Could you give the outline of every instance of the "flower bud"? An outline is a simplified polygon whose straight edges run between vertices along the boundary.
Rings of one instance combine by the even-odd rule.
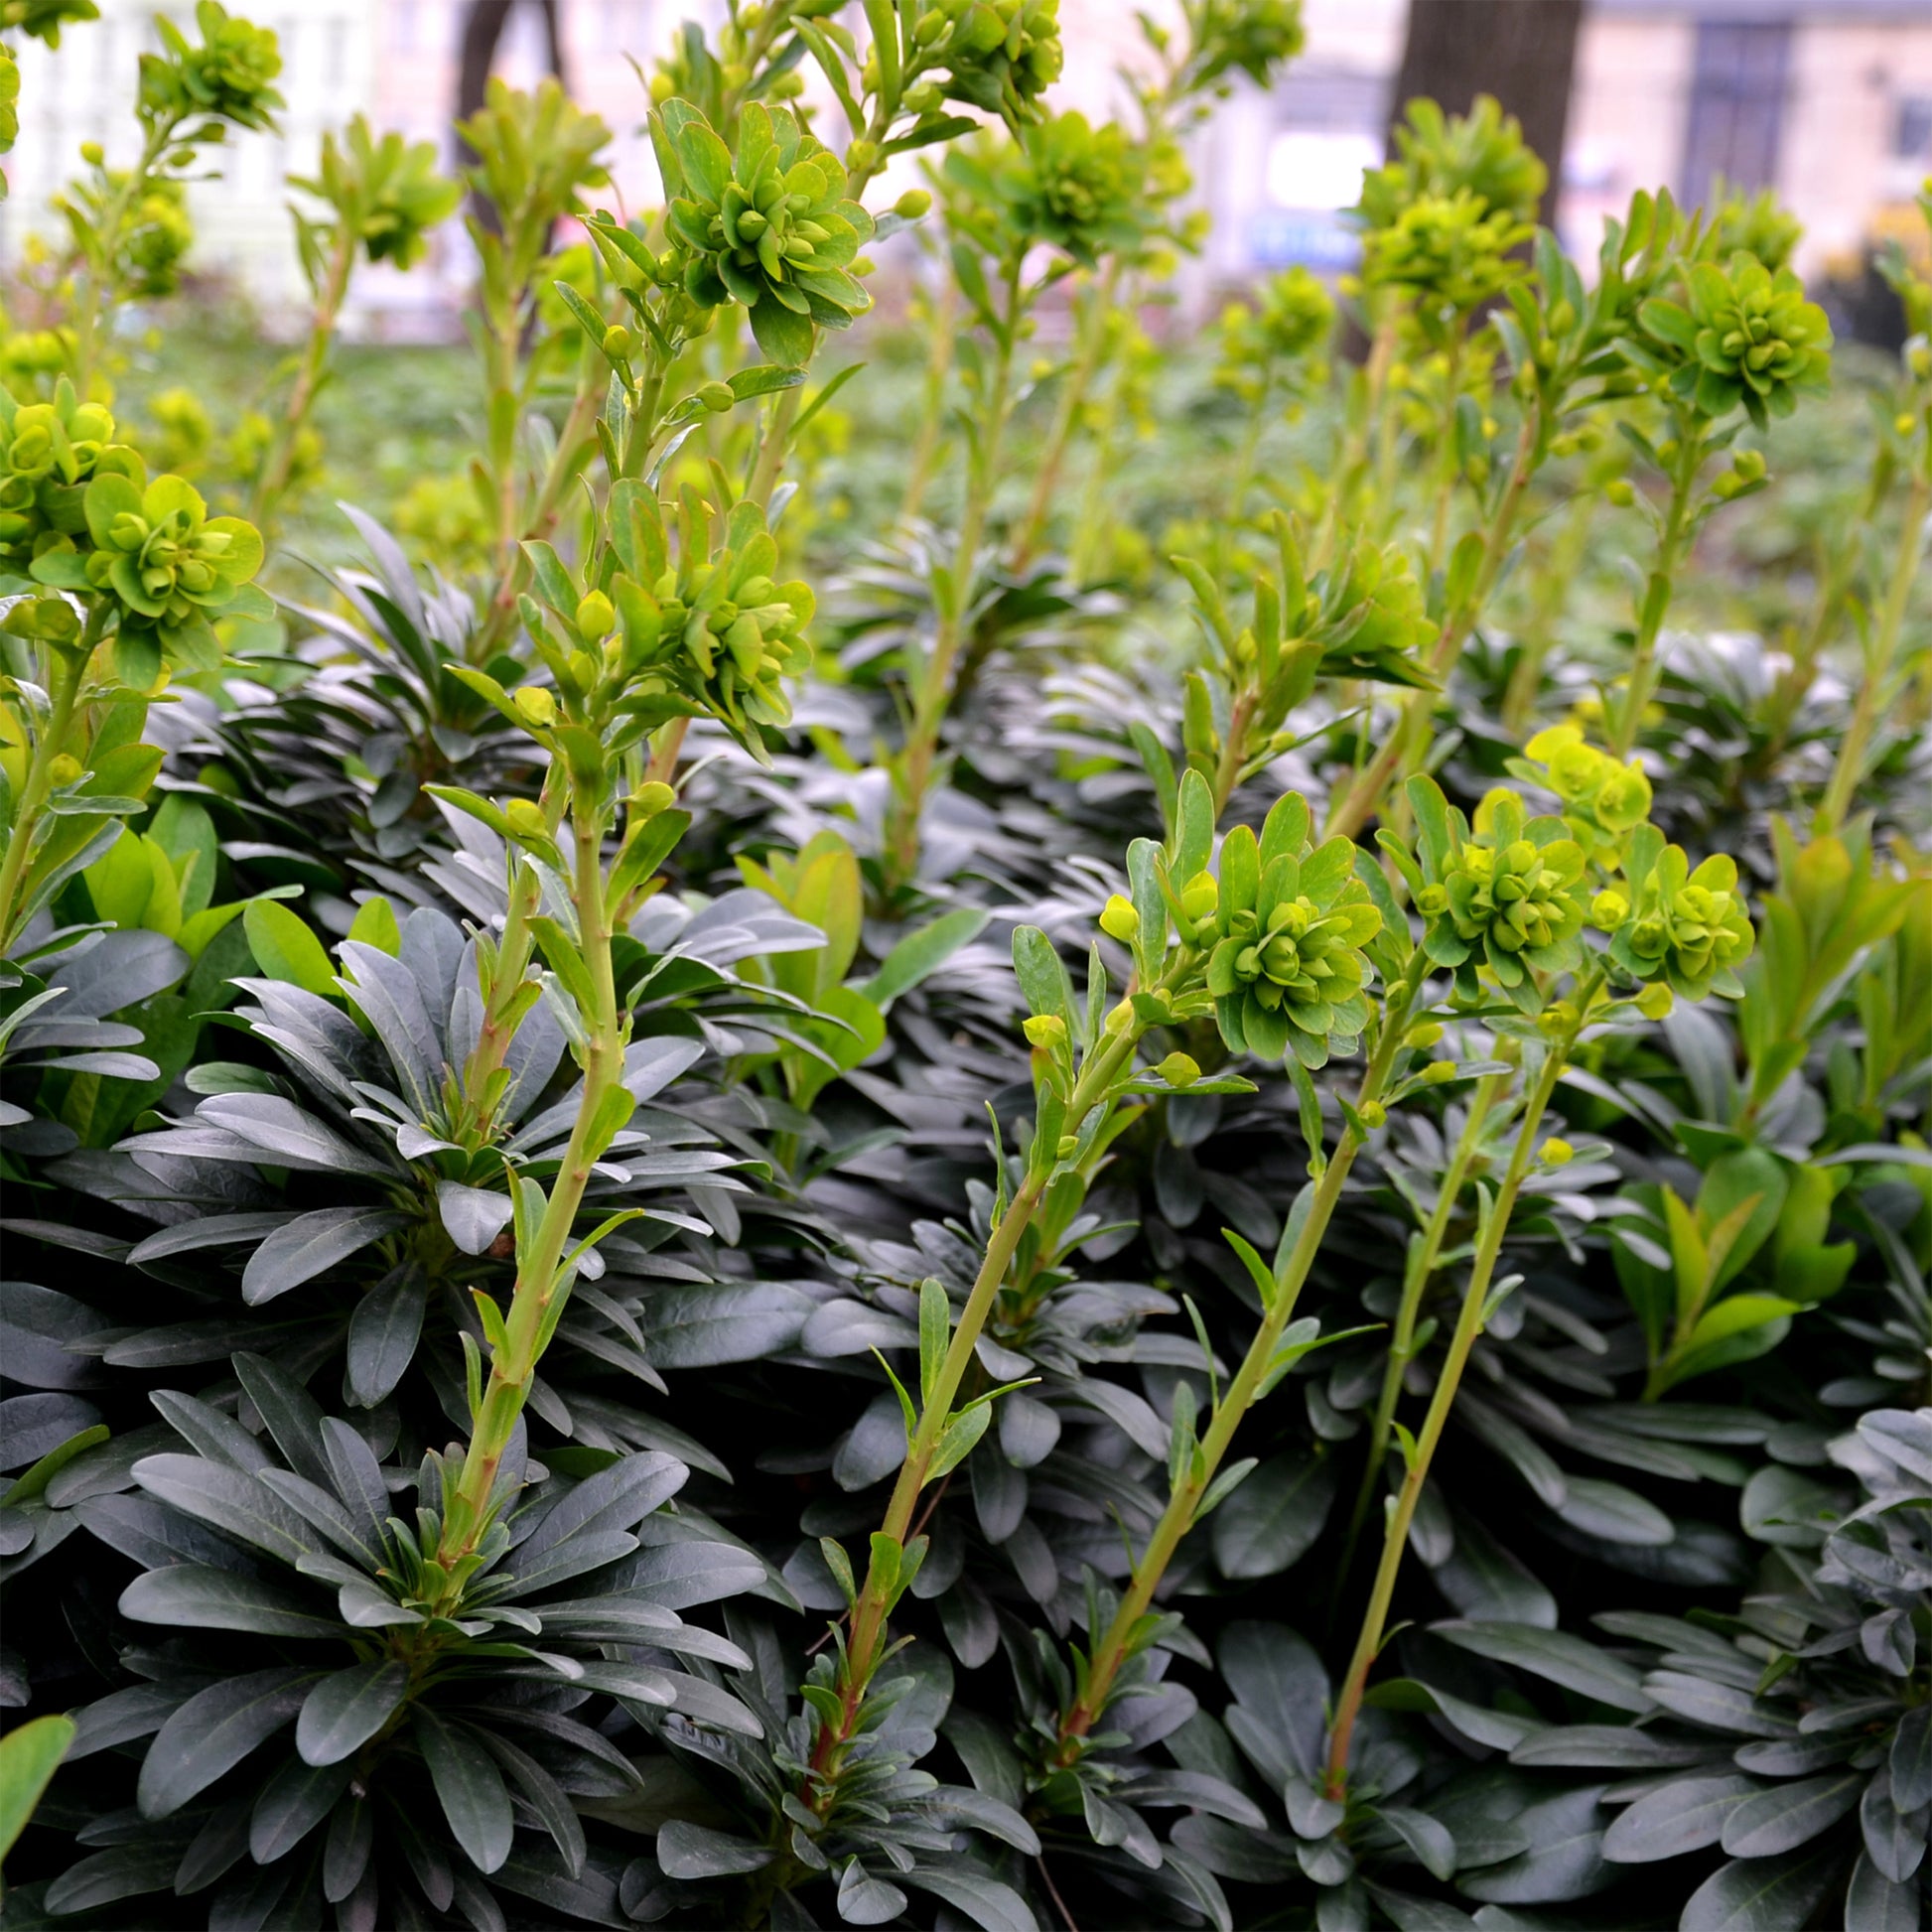
[[[1426,916],[1437,916],[1449,907],[1449,896],[1445,887],[1439,884],[1426,884],[1416,896],[1417,909]]]
[[[104,151],[100,143],[89,141],[81,144],[79,151],[82,160],[90,166],[100,166],[104,159]]]
[[[1647,1019],[1660,1022],[1673,1011],[1675,1002],[1673,991],[1668,984],[1659,982],[1645,986],[1637,997],[1636,1004],[1639,1012]]]
[[[1357,1111],[1358,1117],[1364,1127],[1371,1130],[1378,1129],[1386,1123],[1387,1117],[1386,1107],[1380,1101],[1370,1100],[1363,1103]]]
[[[702,386],[696,394],[711,413],[724,413],[733,407],[737,399],[729,384],[721,381],[711,381]]]
[[[1617,478],[1609,481],[1604,486],[1604,496],[1611,503],[1618,506],[1628,506],[1634,502],[1635,492],[1633,485],[1627,479]]]
[[[64,753],[58,755],[49,762],[48,777],[52,787],[61,788],[76,783],[84,774],[84,768],[77,759],[70,755]]]
[[[1766,475],[1766,460],[1762,452],[1754,449],[1738,450],[1733,456],[1731,467],[1734,473],[1746,483],[1755,483]]]
[[[1110,897],[1099,918],[1100,928],[1110,936],[1124,943],[1131,943],[1140,933],[1140,916],[1132,901],[1122,895],[1116,894]]]
[[[1195,874],[1183,887],[1179,897],[1182,909],[1191,920],[1199,921],[1214,912],[1218,903],[1218,883],[1212,875],[1203,872]]]
[[[862,138],[853,142],[847,153],[848,171],[869,174],[879,161],[878,144],[868,139]]]
[[[609,598],[600,591],[592,591],[579,602],[575,615],[576,626],[586,637],[601,638],[610,632],[615,622],[615,611]]]
[[[1545,1141],[1540,1151],[1540,1158],[1545,1167],[1558,1168],[1566,1165],[1574,1158],[1575,1150],[1571,1143],[1559,1137],[1553,1137]]]
[[[1420,1077],[1423,1084],[1432,1086],[1446,1083],[1458,1077],[1458,1066],[1454,1060],[1442,1060],[1434,1062],[1424,1070]]]
[[[1068,1036],[1064,1022],[1057,1015],[1037,1015],[1029,1018],[1023,1025],[1023,1030],[1030,1043],[1036,1048],[1050,1051],[1062,1045]]]
[[[525,686],[514,692],[512,703],[525,724],[538,729],[547,728],[554,724],[556,716],[555,700],[550,690],[540,687]]]
[[[908,221],[917,220],[927,213],[931,207],[932,199],[929,191],[914,189],[901,194],[895,204],[893,211],[902,219]]]
[[[1428,1022],[1411,1027],[1404,1035],[1404,1044],[1421,1049],[1432,1047],[1444,1037],[1444,1028],[1440,1023]]]
[[[1106,1015],[1105,1030],[1110,1035],[1117,1035],[1130,1030],[1136,1019],[1135,1011],[1130,1000],[1124,998]]]
[[[1183,1089],[1191,1086],[1199,1079],[1201,1071],[1196,1061],[1186,1053],[1177,1050],[1171,1053],[1155,1068],[1156,1072],[1172,1086]]]
[[[1623,895],[1613,890],[1606,889],[1595,896],[1592,901],[1590,915],[1592,924],[1603,931],[1613,931],[1619,927],[1628,915],[1629,905]]]
[[[676,794],[672,786],[662,781],[652,780],[639,787],[629,801],[634,812],[642,818],[653,817],[674,803]]]
[[[634,334],[626,327],[619,323],[607,329],[604,335],[602,345],[604,353],[613,360],[627,359],[634,351],[637,343]]]
[[[505,815],[512,831],[517,837],[532,839],[549,837],[549,827],[542,809],[532,801],[525,799],[514,799],[505,806]]]
[[[653,104],[660,106],[673,97],[676,90],[675,83],[669,75],[660,71],[651,76],[648,87],[649,96]]]

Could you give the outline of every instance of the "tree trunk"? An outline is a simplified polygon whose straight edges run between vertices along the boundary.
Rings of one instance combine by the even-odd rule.
[[[1411,0],[1405,51],[1391,99],[1390,126],[1400,123],[1406,102],[1418,96],[1432,96],[1448,113],[1466,112],[1477,94],[1488,92],[1521,123],[1526,142],[1548,165],[1551,184],[1541,215],[1546,224],[1554,224],[1583,0]]]
[[[465,121],[484,104],[487,82],[501,38],[517,0],[468,0],[462,23],[456,116],[458,123]],[[536,0],[543,18],[550,70],[561,82],[565,79],[557,0]],[[470,205],[478,219],[493,230],[498,226],[494,209],[483,195],[473,192]],[[459,141],[459,152],[466,165],[477,159],[466,142]]]

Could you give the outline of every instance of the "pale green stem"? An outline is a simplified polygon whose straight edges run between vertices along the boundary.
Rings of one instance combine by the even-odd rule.
[[[1407,1368],[1412,1357],[1421,1307],[1436,1267],[1468,1171],[1478,1151],[1488,1115],[1500,1093],[1503,1075],[1486,1075],[1478,1080],[1462,1130],[1439,1186],[1438,1196],[1419,1245],[1410,1256],[1377,1408],[1370,1428],[1366,1463],[1342,1558],[1337,1568],[1337,1588],[1345,1581],[1359,1536],[1376,1492]]]
[[[1053,418],[1037,470],[1029,507],[1014,541],[1011,566],[1017,572],[1025,569],[1045,530],[1066,454],[1099,365],[1123,272],[1122,260],[1115,256],[1089,292],[1089,304],[1082,317],[1074,363],[1063,378]]]
[[[1688,517],[1703,457],[1703,437],[1690,423],[1679,420],[1680,454],[1671,479],[1671,494],[1655,563],[1640,607],[1637,633],[1623,697],[1607,720],[1609,745],[1619,759],[1628,759],[1640,734],[1643,716],[1657,683],[1655,649],[1686,544]]]
[[[9,831],[4,861],[0,861],[0,958],[9,952],[24,922],[20,906],[25,895],[27,869],[51,787],[51,765],[65,748],[86,668],[104,622],[104,600],[90,611],[81,642],[71,651],[53,647],[49,686],[50,714],[37,731],[34,750]]]
[[[1836,833],[1853,804],[1871,737],[1891,683],[1894,659],[1925,541],[1926,520],[1932,512],[1932,478],[1922,474],[1915,478],[1907,501],[1899,545],[1875,634],[1863,657],[1863,676],[1847,732],[1840,746],[1833,773],[1818,815],[1817,828],[1822,833]]]
[[[302,363],[275,432],[252,496],[248,517],[259,526],[267,527],[288,484],[299,439],[319,393],[354,262],[358,238],[354,225],[345,217],[339,228],[322,287],[317,291],[317,303]]]
[[[1320,1177],[1307,1218],[1287,1259],[1278,1272],[1274,1293],[1253,1340],[1199,1443],[1200,1458],[1177,1483],[1143,1553],[1135,1564],[1129,1587],[1106,1633],[1097,1640],[1082,1694],[1063,1715],[1060,1725],[1060,1762],[1072,1762],[1082,1748],[1081,1741],[1106,1709],[1114,1681],[1132,1652],[1136,1634],[1183,1538],[1193,1525],[1201,1503],[1244,1417],[1258,1399],[1362,1141],[1349,1125]],[[1419,986],[1402,981],[1392,990],[1380,1036],[1361,1083],[1355,1111],[1380,1102]],[[1420,977],[1427,969],[1419,958],[1410,969]]]
[[[1477,1248],[1467,1291],[1414,1453],[1399,1491],[1391,1500],[1382,1555],[1355,1649],[1336,1707],[1327,1766],[1326,1789],[1332,1799],[1344,1796],[1350,1745],[1370,1670],[1379,1652],[1412,1522],[1473,1346],[1482,1330],[1491,1281],[1521,1186],[1535,1157],[1542,1121],[1576,1036],[1576,1028],[1552,1042],[1530,1091],[1508,1168]],[[1578,1012],[1587,1012],[1589,996],[1579,996]]]

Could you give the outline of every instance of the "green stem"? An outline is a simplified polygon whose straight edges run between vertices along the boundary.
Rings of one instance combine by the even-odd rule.
[[[1449,615],[1431,654],[1430,668],[1440,687],[1446,685],[1506,562],[1521,507],[1546,441],[1544,416],[1540,405],[1525,419],[1504,490],[1490,521],[1479,566],[1468,597]],[[1397,725],[1368,765],[1332,798],[1322,837],[1356,837],[1369,818],[1379,812],[1393,778],[1407,774],[1438,693],[1430,688],[1414,691],[1398,719]]]
[[[903,525],[917,517],[934,472],[942,439],[947,381],[957,335],[958,294],[951,276],[942,278],[929,315],[930,345],[925,373],[921,419],[909,464],[909,473],[897,519]]]
[[[1440,1183],[1438,1197],[1419,1243],[1410,1256],[1378,1404],[1370,1430],[1366,1462],[1336,1579],[1338,1591],[1352,1567],[1355,1548],[1376,1492],[1407,1368],[1414,1353],[1420,1311],[1470,1167],[1477,1155],[1488,1115],[1501,1092],[1503,1076],[1491,1074],[1479,1078],[1464,1126]]]
[[[1327,501],[1311,555],[1311,567],[1319,570],[1333,560],[1342,528],[1354,515],[1355,502],[1367,474],[1371,446],[1383,421],[1387,385],[1395,354],[1399,318],[1393,311],[1378,323],[1363,373],[1360,413],[1351,424],[1336,488]]]
[[[802,385],[779,392],[772,406],[760,440],[757,461],[746,490],[747,498],[766,507],[779,479],[792,425],[800,407]]]
[[[248,518],[259,526],[267,526],[288,483],[299,438],[321,388],[340,314],[354,263],[358,234],[346,217],[340,224],[317,304],[304,356],[252,495]]]
[[[903,1459],[881,1529],[900,1547],[906,1540],[933,1455],[1009,1267],[1044,1191],[1052,1163],[1030,1160],[1029,1173],[996,1227],[932,1389],[924,1393],[922,1413]],[[890,1604],[888,1580],[871,1564],[852,1613],[841,1675],[839,1723],[821,1723],[812,1757],[813,1772],[823,1775],[835,1773],[857,1726],[866,1692],[880,1658]],[[1067,1102],[1065,1118],[1072,1129],[1102,1100],[1135,1050],[1140,1031],[1137,1026],[1113,1036],[1088,1059]]]
[[[1702,429],[1680,416],[1678,427],[1680,450],[1671,478],[1671,494],[1655,562],[1640,607],[1637,633],[1623,698],[1607,721],[1609,746],[1619,759],[1629,759],[1640,734],[1643,715],[1658,683],[1654,649],[1673,594],[1676,572],[1683,560],[1690,509],[1704,456]]]
[[[1434,502],[1427,575],[1433,577],[1443,566],[1447,550],[1449,515],[1459,469],[1456,457],[1457,404],[1460,384],[1462,338],[1458,336],[1447,355],[1446,396],[1442,422],[1438,425],[1433,485]]]
[[[439,1559],[460,1587],[464,1560],[474,1555],[489,1525],[489,1502],[505,1451],[529,1394],[537,1363],[555,1323],[553,1308],[568,1286],[560,1277],[561,1263],[595,1163],[601,1153],[598,1125],[607,1096],[622,1082],[625,1029],[616,998],[610,924],[602,863],[603,814],[600,801],[579,792],[572,803],[575,844],[574,894],[582,954],[593,996],[584,1057],[584,1091],[572,1132],[528,1252],[520,1254],[502,1344],[492,1350],[489,1373],[444,1527]]]
[[[1117,256],[1110,259],[1102,277],[1090,288],[1088,305],[1082,317],[1073,365],[1064,378],[1027,511],[1014,542],[1011,565],[1016,572],[1026,569],[1048,521],[1063,463],[1082,409],[1092,386],[1106,344],[1109,322],[1123,273],[1123,261]]]
[[[1836,833],[1852,806],[1871,737],[1891,680],[1893,663],[1924,543],[1925,524],[1932,511],[1932,475],[1916,475],[1907,499],[1903,528],[1877,629],[1863,657],[1863,676],[1848,730],[1840,746],[1832,777],[1818,815],[1817,828],[1820,833]]]
[[[1274,1294],[1252,1343],[1200,1441],[1198,1460],[1176,1486],[1133,1572],[1131,1583],[1107,1631],[1097,1642],[1081,1693],[1062,1716],[1059,1730],[1059,1762],[1074,1762],[1093,1724],[1104,1714],[1114,1682],[1134,1650],[1135,1638],[1159,1586],[1195,1517],[1243,1418],[1257,1400],[1363,1139],[1350,1124],[1321,1174],[1308,1213],[1289,1256],[1278,1268]],[[1380,1101],[1426,967],[1419,958],[1412,967],[1418,982],[1401,981],[1391,991],[1380,1035],[1361,1084],[1355,1111]]]
[[[82,251],[88,263],[73,310],[75,337],[75,387],[82,401],[90,399],[101,325],[112,311],[116,297],[115,261],[121,229],[129,210],[160,157],[172,140],[177,122],[173,119],[152,128],[136,163],[107,204],[95,231],[95,249]]]
[[[1379,1652],[1411,1524],[1475,1341],[1482,1331],[1491,1280],[1520,1189],[1534,1159],[1542,1121],[1582,1023],[1581,1017],[1560,1039],[1552,1040],[1529,1094],[1508,1169],[1478,1244],[1466,1294],[1413,1457],[1388,1518],[1382,1555],[1352,1659],[1336,1707],[1326,1773],[1327,1794],[1338,1800],[1345,1794],[1350,1744],[1371,1669]],[[1587,1014],[1594,988],[1578,995],[1578,1014]]]
[[[49,690],[52,710],[36,735],[35,748],[9,831],[4,861],[0,861],[0,957],[6,957],[25,923],[22,907],[26,895],[26,874],[51,784],[51,765],[63,750],[71,725],[85,670],[105,622],[104,599],[90,610],[81,640],[71,651],[53,646]]]
[[[1569,516],[1549,556],[1537,600],[1522,636],[1520,652],[1507,689],[1502,714],[1507,733],[1520,738],[1533,716],[1541,684],[1542,668],[1554,640],[1553,631],[1565,605],[1570,586],[1580,575],[1587,552],[1595,504],[1594,493],[1586,486],[1573,499]]]
[[[1008,263],[1003,285],[1005,300],[1001,326],[996,330],[993,372],[979,438],[973,452],[946,607],[940,615],[933,646],[920,680],[889,809],[885,857],[890,887],[903,886],[917,874],[921,811],[933,781],[940,733],[952,693],[953,673],[964,638],[978,553],[1000,473],[1000,463],[1011,407],[1011,377],[1023,303],[1020,285],[1023,261],[1017,254]]]

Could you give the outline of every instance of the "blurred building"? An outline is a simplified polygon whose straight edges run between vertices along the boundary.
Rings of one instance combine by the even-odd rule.
[[[1634,189],[1664,185],[1695,204],[1719,176],[1744,189],[1772,188],[1806,225],[1798,266],[1810,275],[1858,251],[1891,222],[1932,167],[1932,0],[1588,0],[1580,41],[1557,225],[1571,249],[1591,256],[1603,214],[1624,209]],[[1379,159],[1390,86],[1401,57],[1406,0],[1310,0],[1308,54],[1269,94],[1250,88],[1227,105],[1207,133],[1200,176],[1216,229],[1204,270],[1220,284],[1294,261],[1334,268],[1352,258],[1352,241],[1337,211],[1353,200],[1360,167]]]
[[[1662,184],[1698,201],[1714,177],[1777,190],[1807,224],[1806,271],[1858,250],[1932,167],[1932,0],[1590,0],[1582,31],[1558,222],[1572,248],[1590,255],[1603,213],[1624,207],[1633,188]],[[1354,238],[1340,211],[1356,199],[1362,168],[1380,161],[1390,86],[1401,57],[1408,0],[1306,0],[1307,52],[1270,93],[1243,85],[1200,132],[1194,170],[1213,234],[1186,278],[1195,300],[1294,260],[1336,271],[1353,259]],[[303,294],[290,237],[285,175],[312,169],[322,132],[364,110],[376,127],[435,141],[449,161],[463,0],[235,0],[281,38],[288,108],[279,136],[241,136],[218,162],[219,176],[191,191],[199,240],[194,265],[241,285],[275,327]],[[158,10],[188,20],[192,0],[101,0],[101,20],[69,29],[59,54],[21,42],[21,136],[5,165],[12,193],[0,207],[0,265],[14,258],[27,231],[49,225],[48,201],[74,171],[80,142],[101,140],[111,160],[130,156],[137,64]],[[725,0],[559,0],[566,77],[574,95],[612,127],[613,201],[633,207],[655,196],[640,77],[687,17],[714,24]],[[449,330],[470,276],[467,238],[454,222],[438,236],[430,274],[358,276],[349,327],[403,335]],[[1061,0],[1067,63],[1058,102],[1104,118],[1119,97],[1118,69],[1147,58],[1130,0]],[[547,69],[538,7],[526,0],[512,11],[495,69],[527,86]],[[1155,0],[1152,12],[1172,17],[1174,0]]]

